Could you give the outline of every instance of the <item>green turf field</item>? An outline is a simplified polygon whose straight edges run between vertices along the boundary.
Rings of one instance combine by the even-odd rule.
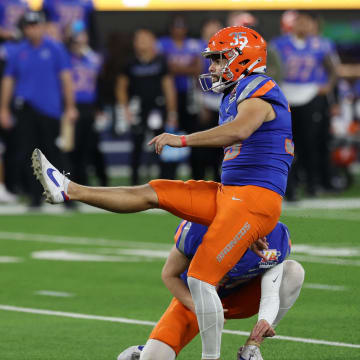
[[[160,279],[160,273],[166,254],[172,243],[172,234],[179,220],[171,215],[154,212],[132,215],[68,213],[53,215],[40,214],[26,215],[2,215],[0,219],[0,360],[115,360],[118,353],[128,346],[145,343],[153,322],[157,321],[169,303],[170,295]],[[280,338],[268,340],[264,343],[262,352],[265,360],[326,360],[360,360],[360,246],[359,239],[360,209],[331,210],[292,208],[284,211],[282,219],[290,228],[294,250],[292,257],[299,260],[306,270],[305,284],[299,299],[276,330]],[[228,321],[225,326],[226,332],[223,337],[222,360],[235,360],[237,348],[247,339],[242,333],[249,331],[256,320],[252,319]],[[200,340],[196,339],[179,356],[180,360],[200,359],[201,349]]]

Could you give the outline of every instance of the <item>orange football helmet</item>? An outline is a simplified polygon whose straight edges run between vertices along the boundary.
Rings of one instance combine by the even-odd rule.
[[[209,41],[208,46],[202,54],[205,58],[223,58],[227,60],[225,65],[223,66],[219,75],[219,80],[213,83],[211,79],[214,74],[210,73],[202,74],[198,77],[202,88],[205,91],[213,90],[215,92],[222,92],[231,85],[254,72],[259,73],[265,73],[266,69],[266,42],[261,35],[252,29],[242,26],[233,26],[222,29],[212,36]]]

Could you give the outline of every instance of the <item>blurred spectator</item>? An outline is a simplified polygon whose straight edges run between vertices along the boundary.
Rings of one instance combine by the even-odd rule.
[[[172,21],[170,25],[170,36],[161,37],[158,43],[161,52],[166,56],[170,73],[175,76],[175,84],[177,92],[177,98],[179,117],[179,123],[180,129],[190,133],[194,131],[194,126],[198,109],[195,103],[194,91],[197,83],[197,76],[201,73],[203,64],[199,55],[200,49],[198,40],[187,37],[188,28],[185,19],[180,16],[176,16]]]
[[[88,168],[91,163],[95,166],[95,172],[100,181],[101,186],[106,186],[107,180],[103,155],[99,150],[99,136],[95,129],[96,106],[97,96],[97,83],[102,64],[102,60],[100,56],[89,47],[87,35],[84,24],[80,21],[75,21],[72,26],[72,35],[69,40],[68,46],[70,53],[71,70],[74,86],[75,100],[79,115],[75,125],[75,136],[74,149],[70,155],[72,166],[72,180],[82,184],[88,184]]]
[[[216,181],[220,181],[220,166],[223,156],[223,150],[220,148],[193,148],[191,158],[193,171],[192,178],[198,180],[207,178],[206,170],[207,172],[208,168],[211,172],[209,179]],[[199,89],[197,97],[198,97],[200,104],[200,110],[198,120],[194,129],[196,131],[202,131],[217,126],[219,116],[218,111],[222,96],[222,94],[218,94],[211,91],[205,92]],[[200,45],[204,51],[208,44],[209,39],[219,30],[224,27],[218,19],[209,19],[204,22],[202,27]],[[202,57],[203,67],[202,73],[209,73],[210,60]]]
[[[328,43],[313,35],[314,25],[312,16],[308,13],[302,12],[297,14],[292,33],[286,34],[273,40],[271,44],[279,53],[285,69],[285,75],[282,88],[291,106],[293,131],[295,146],[295,160],[289,175],[287,191],[286,196],[288,200],[296,200],[296,188],[301,169],[305,174],[305,189],[308,195],[315,195],[317,190],[317,168],[321,161],[328,161],[320,157],[319,145],[323,130],[324,118],[324,107],[327,103],[327,97],[336,84],[336,69],[332,56],[332,51]],[[317,71],[323,65],[328,74],[326,83],[319,84]]]
[[[133,185],[138,184],[139,180],[138,171],[143,150],[143,145],[147,131],[151,130],[157,133],[163,132],[164,126],[172,128],[177,127],[177,117],[176,94],[172,76],[170,75],[165,57],[157,53],[156,43],[156,39],[154,35],[150,30],[140,29],[134,35],[134,48],[135,56],[129,62],[125,68],[124,73],[119,76],[117,90],[117,98],[120,105],[123,118],[131,127],[131,135],[133,144],[131,165],[132,167],[132,174],[131,181]],[[174,178],[174,174],[176,165],[169,162],[160,164],[161,168],[161,178]]]
[[[282,13],[280,21],[280,26],[282,34],[288,34],[293,32],[294,27],[298,12],[294,10],[287,10]]]
[[[58,38],[62,36],[65,42],[68,35],[71,35],[71,26],[76,21],[82,21],[85,25],[87,33],[90,34],[90,43],[92,47],[96,47],[96,32],[94,26],[94,7],[93,0],[44,0],[43,2],[42,9],[48,22],[48,32],[51,33],[54,38]]]
[[[17,193],[19,189],[19,184],[17,183],[16,168],[13,163],[16,163],[16,153],[18,145],[16,142],[16,136],[14,128],[4,128],[0,125],[0,139],[4,147],[1,155],[2,159],[2,174],[5,185],[7,189],[13,193]],[[16,49],[18,43],[13,41],[7,41],[0,44],[0,79],[2,78],[6,63]]]
[[[24,0],[0,0],[0,41],[13,40],[19,38],[19,31],[17,27],[19,20],[28,9],[28,3]]]
[[[274,79],[277,83],[281,84],[283,77],[283,73],[281,61],[277,51],[272,48],[271,44],[268,44],[267,49],[267,57],[266,74]],[[258,24],[258,20],[255,16],[248,12],[240,11],[233,11],[235,12],[230,12],[227,18],[227,26],[244,26],[252,28],[256,30]]]
[[[41,203],[41,189],[33,175],[29,164],[32,151],[36,146],[46,150],[49,154],[50,161],[60,166],[61,159],[59,150],[54,143],[59,134],[60,118],[63,112],[62,104],[63,100],[65,104],[65,110],[62,121],[71,122],[77,118],[77,111],[74,105],[71,75],[69,71],[69,62],[65,49],[59,44],[45,37],[44,18],[41,13],[30,11],[25,13],[21,20],[21,28],[24,33],[25,40],[19,44],[7,63],[1,86],[0,117],[0,122],[3,128],[8,129],[14,125],[11,114],[10,105],[13,93],[16,123],[17,155],[16,167],[19,172],[19,179],[25,180],[26,192],[30,195],[32,207],[39,207]]]
[[[0,158],[0,203],[14,203],[17,201],[17,197],[13,194],[9,192],[6,188],[4,180],[3,168],[2,155],[1,153]]]

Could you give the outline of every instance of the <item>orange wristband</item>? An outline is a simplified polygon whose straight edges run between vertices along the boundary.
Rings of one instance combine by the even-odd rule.
[[[187,146],[186,139],[185,135],[181,135],[180,137],[182,145],[182,147],[186,147]]]

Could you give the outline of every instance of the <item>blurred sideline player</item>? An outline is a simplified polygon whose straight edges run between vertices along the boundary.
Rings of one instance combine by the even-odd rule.
[[[228,271],[239,261],[250,245],[258,239],[267,235],[274,229],[280,217],[282,200],[286,188],[287,176],[293,157],[293,148],[291,126],[291,116],[286,98],[276,83],[264,74],[266,70],[266,42],[256,31],[245,27],[229,27],[219,31],[211,38],[203,55],[211,60],[208,74],[201,74],[203,89],[224,93],[220,109],[219,126],[184,136],[164,133],[153,138],[149,143],[155,145],[156,152],[160,154],[166,144],[172,147],[224,147],[224,157],[221,183],[206,181],[195,181],[153,180],[144,186],[105,188],[86,187],[72,182],[51,165],[38,148],[33,151],[33,165],[37,178],[42,182],[48,202],[60,203],[67,199],[79,201],[111,211],[123,213],[138,212],[153,208],[160,208],[189,221],[200,223],[209,227],[188,271],[188,283],[194,302],[202,339],[202,359],[220,359],[221,340],[224,316],[221,301],[215,288]],[[212,80],[210,88],[206,80]]]
[[[292,115],[292,123],[296,154],[296,158],[288,178],[287,199],[291,201],[297,200],[298,172],[303,169],[305,175],[306,191],[308,195],[313,196],[317,194],[317,172],[328,160],[323,153],[323,149],[319,152],[319,148],[323,147],[321,138],[327,121],[324,117],[324,106],[327,102],[327,97],[333,90],[336,83],[336,62],[329,42],[325,42],[318,36],[314,36],[314,20],[312,14],[307,12],[299,12],[295,17],[291,32],[274,39],[271,44],[280,54],[285,74],[282,88],[290,104]],[[320,83],[318,76],[319,69],[325,68],[328,75],[325,82]]]
[[[291,244],[288,229],[285,225],[279,222],[274,229],[266,238],[268,245],[268,250],[263,251],[265,259],[248,250],[242,258],[220,282],[217,290],[223,304],[225,319],[237,319],[248,318],[258,313],[258,321],[254,327],[244,347],[239,348],[238,359],[253,360],[262,360],[259,346],[265,337],[271,337],[275,335],[274,329],[287,312],[293,305],[300,293],[304,278],[304,271],[301,265],[293,260],[286,260],[290,252]],[[168,308],[152,331],[145,346],[133,346],[125,350],[118,356],[118,360],[174,360],[179,353],[199,332],[196,318],[194,304],[187,283],[187,270],[195,253],[207,230],[205,226],[183,220],[175,231],[175,243],[163,268],[162,277],[165,284],[174,296]]]

